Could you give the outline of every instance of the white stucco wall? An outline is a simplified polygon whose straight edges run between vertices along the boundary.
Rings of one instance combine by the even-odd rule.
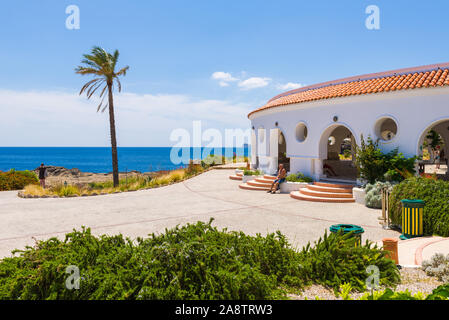
[[[389,151],[399,146],[399,151],[409,157],[419,153],[419,147],[423,134],[440,121],[449,119],[449,87],[429,88],[415,89],[322,100],[276,107],[258,112],[250,116],[251,123],[254,127],[258,144],[256,153],[259,157],[263,155],[265,166],[272,165],[270,161],[270,130],[278,128],[283,132],[287,143],[287,156],[291,158],[291,172],[301,172],[311,176],[318,177],[322,168],[320,160],[327,158],[327,146],[329,136],[333,130],[341,124],[350,130],[359,145],[361,136],[377,138],[376,131],[376,122],[380,119],[386,117],[394,119],[397,124],[397,134],[393,139],[387,142],[381,141],[380,145],[383,151]],[[296,139],[296,125],[301,122],[307,125],[308,136],[302,143]],[[261,132],[265,133],[262,144],[259,136]],[[338,116],[338,122],[333,121],[334,116]],[[257,130],[261,127],[265,130]],[[278,121],[278,126],[274,125]]]

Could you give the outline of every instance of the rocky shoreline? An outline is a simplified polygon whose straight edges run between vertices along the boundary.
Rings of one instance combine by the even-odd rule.
[[[48,175],[46,179],[46,184],[49,186],[67,183],[68,184],[86,184],[94,182],[104,182],[112,180],[112,172],[106,173],[101,173],[83,172],[76,168],[69,169],[64,167],[56,166],[46,166]],[[142,173],[138,171],[133,170],[128,172],[120,172],[119,175],[120,179],[140,176],[147,177],[154,177],[161,174],[168,172],[169,171],[147,172]],[[37,175],[39,169],[37,168],[33,170]]]

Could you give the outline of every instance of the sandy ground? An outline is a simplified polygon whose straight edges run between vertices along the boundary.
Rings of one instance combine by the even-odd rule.
[[[44,239],[54,236],[63,238],[64,234],[82,226],[90,226],[95,234],[116,234],[121,233],[132,238],[146,235],[153,232],[163,232],[165,229],[189,222],[207,221],[214,216],[216,226],[233,230],[241,230],[249,234],[273,232],[280,230],[288,237],[294,246],[300,247],[319,238],[332,225],[338,223],[352,223],[360,225],[366,230],[362,238],[378,241],[385,237],[399,236],[398,232],[382,229],[378,221],[380,212],[355,203],[343,204],[336,204],[305,202],[293,199],[287,194],[268,194],[264,192],[242,190],[238,188],[239,181],[233,181],[228,178],[233,170],[212,170],[184,182],[156,189],[92,197],[51,199],[24,199],[17,197],[17,192],[0,192],[0,257],[10,256],[11,250],[34,244],[33,238]]]

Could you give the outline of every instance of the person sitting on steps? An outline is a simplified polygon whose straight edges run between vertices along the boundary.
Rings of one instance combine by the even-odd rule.
[[[285,182],[287,173],[285,168],[284,168],[283,164],[279,164],[279,168],[278,173],[276,178],[273,182],[270,188],[271,189],[266,192],[269,193],[275,194],[276,191],[280,189],[280,184],[284,182]]]

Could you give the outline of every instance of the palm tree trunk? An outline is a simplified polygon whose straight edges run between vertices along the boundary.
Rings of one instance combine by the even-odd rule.
[[[111,139],[112,155],[113,177],[113,184],[116,188],[119,184],[118,158],[117,153],[117,145],[115,125],[114,107],[113,102],[112,83],[108,83],[109,105],[109,109],[110,131]]]

